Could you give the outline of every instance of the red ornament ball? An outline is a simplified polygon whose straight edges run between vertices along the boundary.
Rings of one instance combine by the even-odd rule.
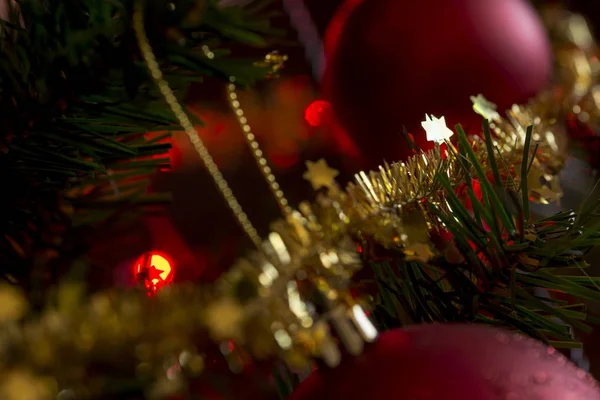
[[[331,103],[336,117],[358,146],[378,165],[384,158],[391,161],[407,155],[402,149],[407,147],[400,134],[403,126],[415,135],[418,143],[424,140],[420,124],[426,113],[445,118],[451,128],[455,123],[474,124],[477,129],[481,129],[481,118],[473,112],[470,97],[480,93],[504,110],[513,104],[524,102],[542,88],[550,76],[552,68],[551,47],[542,23],[527,0],[431,0],[409,1],[387,0],[346,0],[330,24],[325,38],[326,70],[323,82],[323,92]]]
[[[314,128],[322,126],[327,118],[330,111],[330,106],[329,102],[322,100],[315,100],[307,106],[304,113],[304,117],[309,126]]]
[[[383,333],[378,341],[358,357],[345,359],[339,367],[332,369],[318,369],[293,392],[290,400],[373,399],[458,400],[600,400],[600,392],[595,381],[584,371],[573,365],[556,350],[532,339],[505,331],[482,326],[431,324]]]

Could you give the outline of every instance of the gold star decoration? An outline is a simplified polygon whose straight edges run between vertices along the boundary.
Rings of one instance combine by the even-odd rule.
[[[270,68],[270,72],[268,76],[270,78],[279,77],[279,74],[284,67],[285,62],[289,59],[287,55],[282,55],[277,51],[273,51],[265,56],[265,60],[255,63],[256,67],[257,66],[265,68]]]
[[[428,141],[432,141],[436,143],[440,144],[449,139],[453,136],[454,132],[448,128],[445,121],[445,117],[438,118],[434,116],[426,115],[426,119],[421,123],[426,132],[426,136]]]
[[[306,163],[307,171],[303,174],[303,178],[310,182],[313,187],[313,189],[318,190],[322,188],[334,189],[336,187],[335,178],[340,174],[337,170],[330,168],[324,159],[321,159],[316,162],[307,161]]]
[[[497,122],[501,119],[500,114],[496,111],[497,107],[495,104],[487,100],[481,93],[476,96],[471,96],[470,98],[473,104],[473,108],[476,113],[482,116],[486,119]]]
[[[420,243],[415,243],[408,246],[404,249],[405,259],[407,261],[418,261],[424,263],[429,262],[434,255],[435,255],[428,244]]]

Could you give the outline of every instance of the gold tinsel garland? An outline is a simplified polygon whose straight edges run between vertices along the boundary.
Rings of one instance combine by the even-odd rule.
[[[406,162],[386,164],[377,171],[359,173],[346,190],[341,190],[334,181],[336,173],[323,162],[310,163],[306,176],[320,192],[315,202],[302,204],[285,219],[273,224],[273,230],[257,251],[240,261],[215,286],[205,287],[188,284],[165,288],[151,299],[137,291],[116,291],[97,294],[83,301],[80,286],[67,284],[60,287],[57,305],[50,306],[38,316],[24,319],[27,307],[21,294],[8,285],[0,288],[4,311],[0,315],[1,330],[0,335],[0,397],[4,399],[49,399],[67,391],[83,399],[101,393],[106,382],[96,369],[100,365],[110,366],[113,375],[135,373],[138,380],[144,383],[148,396],[154,398],[178,392],[188,379],[202,373],[205,361],[199,349],[207,343],[236,342],[235,351],[228,347],[223,353],[234,370],[239,359],[233,352],[244,351],[258,358],[280,357],[295,368],[307,368],[315,357],[333,367],[341,359],[340,343],[352,354],[360,353],[365,342],[376,340],[377,330],[369,320],[362,303],[351,296],[349,286],[351,278],[361,266],[361,258],[354,239],[367,236],[385,247],[398,247],[409,257],[426,261],[433,255],[427,231],[440,222],[427,214],[423,201],[445,206],[444,191],[435,175],[446,172],[454,189],[466,184],[467,176],[459,165],[461,161],[454,150],[437,146],[433,151],[416,154]],[[574,104],[556,106],[556,98],[544,93],[526,106],[514,106],[503,119],[481,95],[473,99],[475,110],[491,121],[496,147],[512,172],[520,169],[526,126],[533,125],[538,148],[532,166],[535,178],[529,186],[531,197],[541,202],[553,201],[560,197],[556,175],[565,162],[562,125],[565,109],[573,109]],[[598,109],[589,99],[594,97],[591,81],[584,95],[580,86],[572,90],[578,93],[576,107],[590,115]],[[485,142],[473,136],[472,144],[482,165],[489,171]],[[576,78],[569,85],[581,84]]]
[[[68,388],[82,396],[101,389],[93,371],[94,364],[113,360],[135,369],[138,378],[148,381],[150,391],[165,393],[179,390],[182,379],[195,376],[202,371],[204,362],[197,350],[200,343],[211,340],[217,343],[233,341],[256,358],[280,357],[295,368],[306,369],[314,358],[321,358],[330,366],[338,365],[341,357],[339,342],[352,354],[361,353],[364,342],[376,340],[377,332],[361,305],[349,293],[349,281],[362,264],[353,237],[368,235],[384,246],[404,248],[405,256],[427,261],[433,254],[428,242],[428,224],[440,222],[429,220],[420,205],[423,199],[444,204],[443,190],[434,177],[441,171],[447,172],[454,187],[465,184],[465,177],[453,152],[443,156],[439,146],[432,151],[415,155],[405,163],[393,163],[371,173],[361,172],[345,192],[340,190],[332,177],[336,174],[323,163],[307,175],[320,188],[325,187],[328,194],[319,194],[314,204],[304,203],[288,219],[276,222],[260,250],[243,259],[212,288],[189,285],[179,285],[161,290],[156,297],[148,298],[138,292],[114,292],[97,294],[81,306],[77,286],[63,286],[59,294],[61,308],[49,308],[39,317],[20,325],[13,321],[22,314],[7,315],[0,346],[4,399],[50,398],[60,389]],[[8,309],[23,309],[9,306],[10,302],[22,304],[17,294],[3,291]],[[167,379],[167,374],[173,366],[178,366],[176,379]],[[235,369],[236,354],[226,353]],[[477,151],[483,161],[484,150]]]

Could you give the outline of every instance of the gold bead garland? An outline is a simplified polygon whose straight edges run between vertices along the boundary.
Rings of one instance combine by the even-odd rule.
[[[228,91],[230,102],[257,164],[277,201],[285,218],[285,223],[276,224],[275,229],[264,242],[258,244],[249,222],[232,194],[220,172],[211,170],[215,165],[190,121],[165,81],[144,32],[140,2],[138,0],[135,28],[142,53],[155,80],[166,100],[185,130],[225,198],[230,200],[230,207],[242,226],[259,249],[253,256],[254,263],[258,262],[260,274],[254,284],[258,297],[244,306],[245,317],[252,316],[251,321],[267,308],[272,313],[262,318],[278,317],[269,324],[278,327],[273,333],[273,337],[281,349],[287,353],[301,342],[315,335],[321,337],[327,349],[317,342],[312,355],[326,357],[326,362],[332,366],[340,362],[334,350],[334,343],[324,325],[323,318],[330,319],[337,328],[337,333],[350,352],[355,353],[362,343],[361,336],[374,339],[375,328],[362,318],[353,330],[347,320],[350,308],[356,313],[360,306],[339,299],[349,299],[347,284],[352,275],[347,272],[361,266],[354,245],[343,229],[337,229],[334,235],[326,235],[326,230],[308,205],[302,206],[307,218],[292,210],[278,184],[248,123],[237,97],[234,76],[230,80]],[[224,340],[235,335],[240,342],[247,342],[238,334],[242,318],[233,318],[232,322],[224,325],[215,320],[212,336]],[[328,226],[340,227],[345,217],[336,202],[322,200],[320,209],[328,209]],[[274,74],[280,69],[285,57],[272,53],[265,58],[266,65],[272,65]],[[300,279],[313,293],[304,299],[294,287]],[[309,312],[308,304],[322,301],[325,309],[320,313]],[[290,302],[289,307],[276,311],[281,297],[286,295]],[[201,48],[207,57],[211,58],[215,55],[206,45]],[[242,278],[247,284],[252,274],[251,269]],[[327,276],[339,281],[337,285],[331,285]],[[300,353],[294,354],[294,360],[300,360]],[[296,274],[301,268],[303,272],[301,279]],[[370,334],[361,331],[366,325]],[[314,269],[314,277],[306,272]],[[235,303],[229,302],[231,312]],[[296,303],[292,304],[291,298],[296,298]],[[224,304],[216,302],[218,308]],[[306,365],[309,360],[304,358]]]
[[[289,217],[293,211],[273,173],[256,138],[241,106],[235,83],[237,79],[233,76],[229,78],[229,82],[227,89],[229,104],[241,128],[247,143],[255,161],[260,171],[268,185],[283,215]],[[256,64],[271,69],[270,76],[276,76],[283,67],[283,65],[287,60],[287,56],[281,55],[276,51],[266,54],[264,61]],[[210,59],[214,58],[214,54],[207,45],[203,45],[201,48],[205,56]]]
[[[248,122],[244,112],[241,107],[237,92],[236,93],[235,77],[231,77],[227,89],[230,105],[239,124],[259,169],[268,185],[284,216],[289,216],[293,211],[289,204],[274,175],[264,155]]]
[[[240,226],[256,247],[260,247],[261,241],[260,236],[248,218],[247,214],[243,211],[242,207],[235,197],[227,182],[205,146],[187,114],[181,105],[177,100],[173,92],[166,81],[150,45],[145,31],[141,0],[136,0],[136,9],[133,16],[134,28],[142,55],[153,78],[156,82],[168,105],[180,123],[193,146],[203,162],[225,201],[231,210]]]

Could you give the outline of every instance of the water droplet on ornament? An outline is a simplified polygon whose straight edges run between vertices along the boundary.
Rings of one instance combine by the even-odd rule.
[[[503,333],[498,333],[496,336],[497,340],[503,344],[509,344],[510,342],[510,338],[507,334]]]
[[[557,362],[562,365],[563,365],[567,364],[567,360],[566,357],[565,357],[561,355],[557,355]]]
[[[547,382],[548,380],[548,376],[546,372],[541,371],[539,372],[534,373],[533,377],[533,381],[538,384],[543,384]]]
[[[528,353],[529,356],[533,358],[540,358],[541,356],[540,352],[537,350],[529,350]]]
[[[556,353],[556,349],[551,347],[550,346],[547,350],[548,355],[554,355]]]
[[[518,334],[514,334],[514,339],[515,341],[519,341],[519,342],[523,340],[525,338],[522,335]]]

